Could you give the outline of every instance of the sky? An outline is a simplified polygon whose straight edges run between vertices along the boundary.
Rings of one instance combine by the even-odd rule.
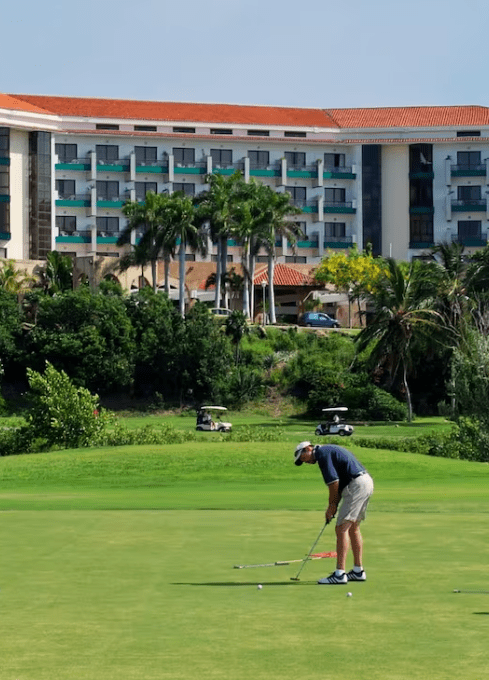
[[[19,0],[2,7],[2,40],[3,68],[0,77],[0,92],[167,101],[229,103],[328,108],[395,106],[489,105],[486,40],[489,23],[489,3],[485,0],[301,0],[117,0],[52,1]]]

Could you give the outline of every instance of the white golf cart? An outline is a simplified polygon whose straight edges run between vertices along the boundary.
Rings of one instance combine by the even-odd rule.
[[[196,431],[206,431],[229,432],[232,430],[232,423],[221,421],[221,416],[222,412],[227,411],[227,407],[217,406],[202,406],[200,410],[197,413]]]
[[[347,407],[342,406],[338,407],[321,409],[323,412],[327,412],[332,419],[318,424],[315,433],[317,436],[324,435],[328,435],[351,436],[354,430],[353,426],[350,425],[343,422],[339,414],[349,411]]]

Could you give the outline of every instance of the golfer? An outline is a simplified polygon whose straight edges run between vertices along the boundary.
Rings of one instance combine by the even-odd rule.
[[[329,576],[318,581],[319,584],[345,584],[351,581],[366,581],[366,575],[362,565],[363,550],[363,541],[360,529],[360,522],[365,519],[367,506],[374,489],[373,481],[368,472],[348,449],[335,445],[313,446],[308,440],[298,444],[294,453],[294,463],[299,467],[303,463],[313,464],[318,463],[325,482],[329,489],[329,502],[325,512],[326,522],[329,523],[336,515],[340,501],[342,501],[337,519],[336,532],[337,566],[335,571]],[[353,552],[354,565],[351,571],[345,573],[346,559],[350,544]]]

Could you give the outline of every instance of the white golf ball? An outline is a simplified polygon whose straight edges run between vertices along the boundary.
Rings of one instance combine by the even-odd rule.
[[[348,592],[346,596],[348,597],[352,597],[352,593],[350,592]]]
[[[258,584],[257,589],[261,590],[263,588],[262,584]]]

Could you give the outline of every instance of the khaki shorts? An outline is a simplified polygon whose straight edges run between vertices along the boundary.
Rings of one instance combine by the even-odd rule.
[[[365,519],[369,500],[374,490],[374,486],[373,481],[370,475],[367,473],[352,480],[342,491],[342,500],[337,519],[337,526],[347,521],[359,522]]]

